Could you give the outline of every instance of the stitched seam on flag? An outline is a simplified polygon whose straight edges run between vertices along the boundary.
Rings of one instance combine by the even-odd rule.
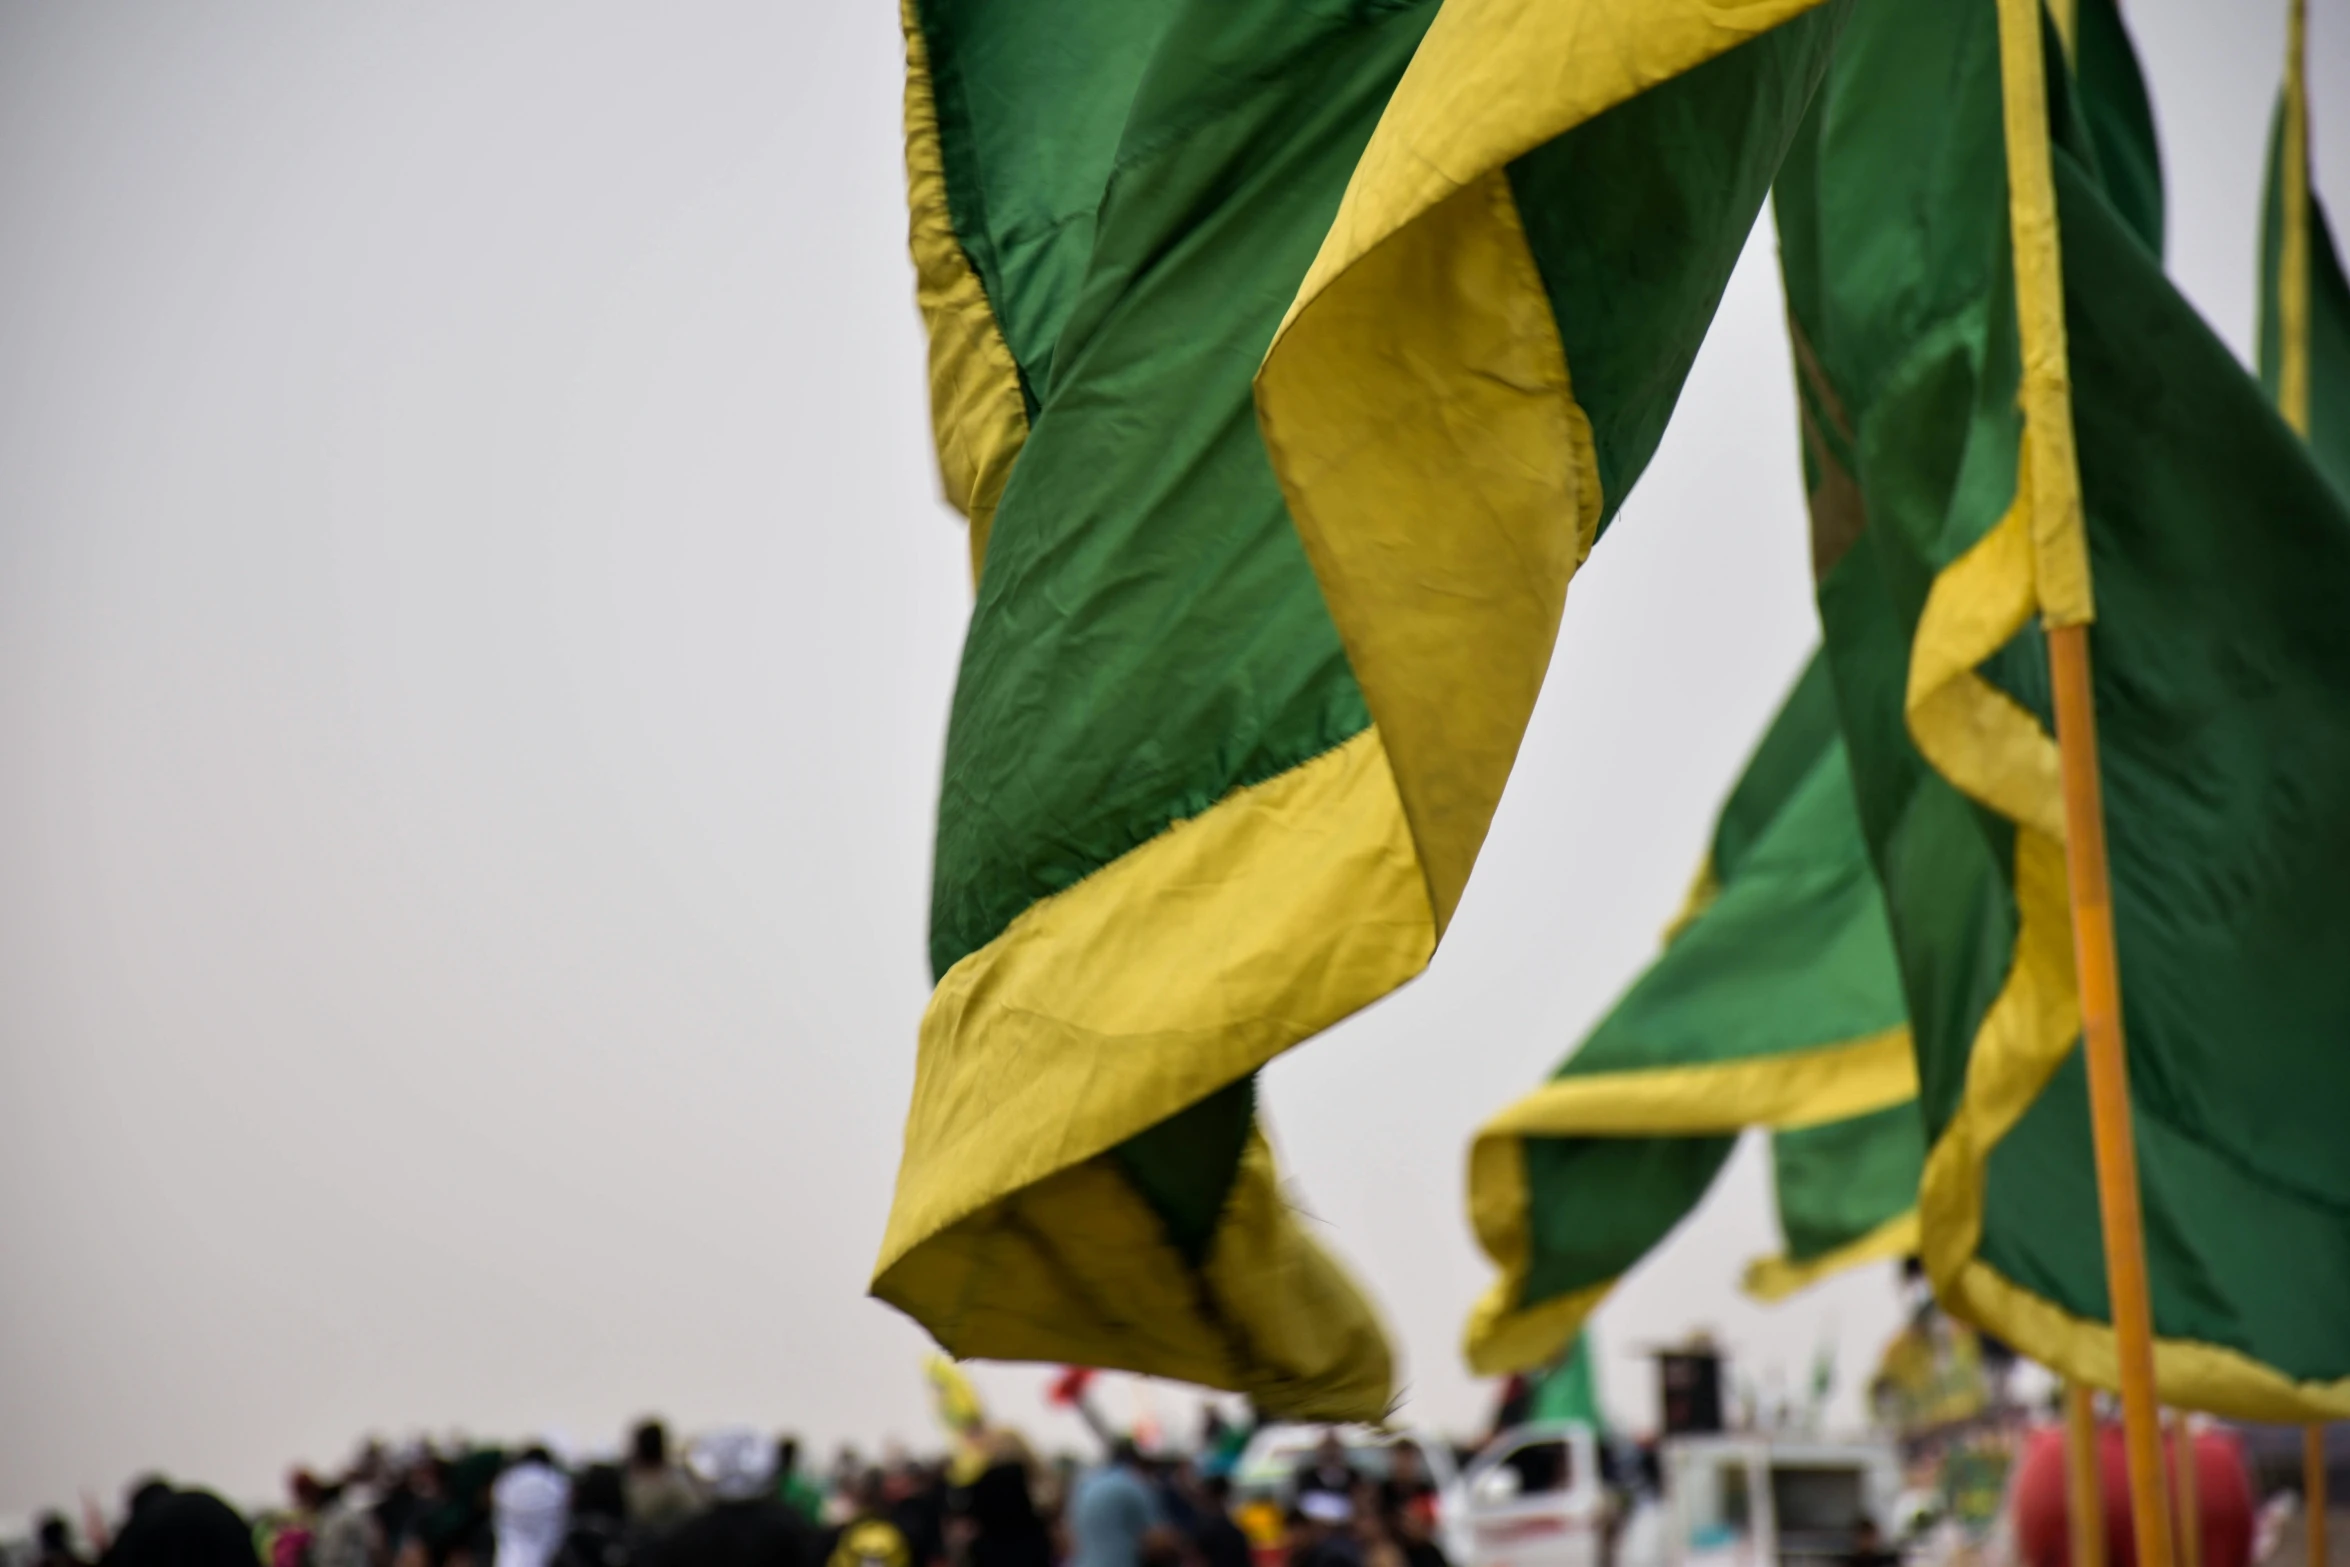
[[[978,580],[995,511],[1029,428],[1018,372],[984,288],[953,225],[925,38],[912,0],[900,0],[907,57],[904,120],[910,251],[916,268],[917,301],[926,326],[934,445],[946,500],[968,519],[973,581]]]
[[[1375,728],[1269,780],[1240,789],[1016,917],[999,936],[949,969],[926,1010],[900,1174],[873,1291],[912,1313],[958,1353],[984,1355],[1022,1327],[1009,1299],[1062,1301],[1084,1335],[1102,1290],[1002,1274],[1027,1265],[1025,1250],[990,1237],[1030,1201],[1075,1202],[1088,1245],[1058,1250],[1061,1265],[1083,1269],[1096,1257],[1175,1256],[1146,1204],[1085,1197],[1071,1181],[1075,1170],[1405,982],[1425,966],[1435,941],[1425,885]],[[1296,1225],[1278,1199],[1268,1151],[1255,1188],[1235,1189],[1200,1274],[1222,1308],[1221,1349],[1177,1352],[1203,1321],[1184,1289],[1124,1293],[1120,1317],[1153,1316],[1150,1333],[1127,1332],[1137,1370],[1249,1389],[1330,1418],[1375,1418],[1384,1412],[1387,1353],[1368,1306]],[[967,1253],[984,1260],[957,1271],[949,1260]],[[1318,1299],[1310,1329],[1292,1319]]]
[[[1801,1263],[1782,1255],[1759,1259],[1749,1264],[1742,1281],[1743,1291],[1766,1304],[1781,1301],[1845,1269],[1866,1262],[1915,1254],[1918,1245],[1919,1215],[1914,1206],[1854,1240]]]
[[[1526,1369],[1554,1357],[1613,1286],[1613,1279],[1544,1302],[1522,1303],[1532,1252],[1523,1152],[1527,1136],[1731,1135],[1754,1125],[1784,1131],[1838,1121],[1913,1100],[1918,1092],[1914,1052],[1907,1027],[1896,1028],[1797,1052],[1704,1065],[1555,1079],[1513,1104],[1481,1128],[1471,1148],[1469,1205],[1473,1232],[1500,1275],[1480,1299],[1465,1333],[1464,1352],[1475,1372],[1486,1375]]]

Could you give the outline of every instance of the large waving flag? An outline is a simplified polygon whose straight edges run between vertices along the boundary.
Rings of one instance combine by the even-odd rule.
[[[1583,0],[1318,0],[1241,10],[1203,0],[1097,5],[916,0],[908,14],[908,178],[942,474],[971,521],[979,588],[951,716],[934,867],[932,970],[904,1159],[873,1288],[959,1354],[1112,1365],[1247,1391],[1273,1415],[1375,1417],[1390,1398],[1390,1358],[1371,1310],[1282,1199],[1251,1084],[1261,1064],[1419,972],[1463,892],[1549,658],[1569,578],[1653,451],[1737,253],[1824,66],[1848,0]]]
[[[1878,4],[1857,11],[1776,190],[1784,275],[1802,356],[1805,411],[1828,429],[1846,547],[1818,592],[1861,816],[1902,965],[1930,1147],[1920,1193],[1921,1254],[1945,1304],[2072,1378],[2112,1386],[2116,1373],[2093,1174],[2042,614],[2064,618],[2089,624],[2161,1394],[2166,1402],[2257,1418],[2302,1420],[2350,1410],[2350,1052],[2350,615],[2350,512],[2269,401],[2170,284],[2106,175],[2099,140],[2061,68],[2009,82],[2015,114],[2048,104],[2063,273],[2058,343],[2069,341],[2072,419],[2086,519],[2044,511],[2026,454],[1994,7]]]
[[[1537,1367],[1560,1354],[1620,1274],[1663,1239],[1706,1193],[1744,1128],[1770,1127],[1785,1255],[1751,1269],[1750,1286],[1775,1297],[1849,1263],[1914,1250],[1916,1193],[1923,1150],[1914,1065],[1891,936],[1860,830],[1827,665],[1812,659],[1725,803],[1691,905],[1663,954],[1544,1086],[1505,1110],[1480,1131],[1471,1152],[1469,1207],[1479,1242],[1501,1272],[1471,1319],[1465,1348],[1472,1368],[1487,1374]]]

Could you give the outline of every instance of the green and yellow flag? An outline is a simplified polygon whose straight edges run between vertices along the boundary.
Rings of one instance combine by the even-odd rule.
[[[1920,1192],[1921,1254],[1945,1305],[2070,1377],[2111,1387],[2115,1378],[2082,1062],[2043,618],[2089,624],[2161,1395],[2166,1403],[2276,1421],[2350,1413],[2350,1095],[2350,618],[2350,511],[2251,378],[2172,287],[2108,176],[2102,143],[2069,79],[2026,24],[2002,41],[1993,4],[1860,7],[1776,187],[1783,267],[1808,416],[1824,421],[1847,548],[1820,581],[1820,605],[1864,832],[1889,913],[1916,1050],[1929,1150]],[[2010,205],[2019,227],[2056,222],[2062,311],[2019,320]],[[2009,182],[2004,118],[2028,148],[2044,126],[2055,138],[2052,197]],[[2075,446],[2085,515],[2064,516],[2028,457]]]
[[[1915,1073],[1892,942],[1858,822],[1828,667],[1815,655],[1777,715],[1723,808],[1690,905],[1661,956],[1543,1087],[1482,1128],[1471,1150],[1469,1207],[1479,1242],[1501,1272],[1471,1318],[1465,1349],[1473,1370],[1491,1374],[1537,1366],[1557,1356],[1617,1279],[1700,1202],[1744,1128],[1770,1127],[1784,1254],[1750,1269],[1750,1287],[1775,1298],[1848,1263],[1912,1251],[1922,1141]]]
[[[2338,488],[2350,494],[2350,282],[2345,281],[2322,204],[2311,183],[2304,38],[2304,0],[2291,0],[2287,71],[2273,123],[2265,176],[2258,313],[2259,377],[2288,423],[2308,440],[2319,465]]]
[[[958,1354],[1112,1365],[1250,1392],[1273,1415],[1373,1418],[1390,1398],[1390,1355],[1369,1306],[1295,1219],[1256,1117],[1251,1076],[1264,1062],[1418,973],[1460,899],[1548,663],[1569,579],[1646,464],[1851,0],[1583,0],[1315,0],[1242,10],[1204,0],[913,2],[907,18],[909,199],[942,474],[969,519],[979,586],[949,726],[933,876],[932,972],[899,1183],[873,1286]]]

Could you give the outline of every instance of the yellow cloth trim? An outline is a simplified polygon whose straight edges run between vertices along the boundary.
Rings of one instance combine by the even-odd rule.
[[[1440,931],[1449,920],[1483,841],[1551,656],[1568,583],[1592,544],[1603,505],[1589,420],[1575,399],[1556,324],[1507,182],[1507,163],[1612,107],[1808,9],[1818,0],[1445,0],[1358,162],[1337,216],[1257,375],[1257,403],[1267,448],[1355,673],[1383,735],[1424,868]]]
[[[2289,7],[2284,119],[2279,155],[2283,165],[2281,244],[2277,290],[2280,327],[2278,397],[2279,412],[2294,430],[2306,439],[2310,426],[2309,159],[2305,62],[2305,0],[2291,0]]]
[[[1374,1419],[1386,1412],[1390,1360],[1371,1308],[1310,1240],[1280,1197],[1269,1149],[1253,1144],[1203,1270],[1185,1268],[1156,1217],[1102,1154],[1402,984],[1426,966],[1436,938],[1426,890],[1378,734],[1374,729],[1274,779],[1236,792],[1015,919],[1000,936],[947,972],[925,1012],[903,1163],[872,1291],[919,1319],[957,1356],[1056,1359],[1132,1370],[1247,1392],[1283,1418]]]
[[[2049,0],[2048,12],[2057,30],[2067,59],[2068,67],[2072,66],[2077,57],[2077,0]]]
[[[1463,1352],[1476,1375],[1497,1375],[1531,1368],[1555,1358],[1613,1286],[1613,1280],[1521,1308],[1531,1249],[1522,1143],[1529,1136],[1624,1135],[1719,1135],[1760,1125],[1777,1131],[1838,1121],[1914,1099],[1918,1090],[1908,1029],[1896,1028],[1855,1040],[1761,1058],[1553,1080],[1505,1109],[1480,1129],[1469,1154],[1469,1206],[1472,1229],[1499,1275],[1474,1308],[1464,1336]]]
[[[1899,1026],[1857,1039],[1810,1049],[1716,1063],[1553,1079],[1504,1109],[1481,1129],[1478,1137],[1711,1135],[1758,1127],[1789,1130],[1843,1120],[1914,1099],[1919,1085],[1908,1028]]]
[[[2118,1385],[2111,1326],[2080,1318],[2005,1278],[1980,1259],[1985,1162],[2075,1046],[2079,1025],[2056,747],[2034,717],[1974,672],[2023,627],[2035,609],[2036,558],[2027,514],[2036,492],[2027,473],[2019,472],[2018,496],[1998,525],[1937,575],[1915,630],[1905,704],[1909,731],[1921,754],[1950,784],[2015,824],[2014,892],[2019,924],[2010,969],[1972,1041],[1959,1106],[1928,1153],[1919,1196],[1919,1251],[1939,1297],[1951,1310],[2075,1381],[2111,1389]],[[2157,1338],[2157,1380],[2164,1403],[2251,1419],[2293,1421],[2350,1416],[2350,1383],[2298,1383],[2234,1350],[2188,1340]]]
[[[1660,944],[1669,946],[1718,900],[1722,889],[1710,849],[1692,879],[1681,906],[1662,933]]]
[[[910,247],[917,275],[917,301],[927,329],[933,431],[945,499],[968,519],[973,576],[976,582],[995,510],[1028,429],[1016,366],[982,286],[954,230],[948,200],[925,42],[911,0],[900,0],[907,59],[904,111]]]
[[[2058,221],[2049,141],[2039,0],[1998,0],[2003,112],[2009,182],[2009,212],[2022,366],[2019,400],[2025,419],[2026,479],[2039,609],[2049,625],[2083,624],[2095,617],[2073,430]]]
[[[1857,1239],[1807,1261],[1797,1262],[1782,1256],[1759,1259],[1750,1264],[1741,1283],[1746,1293],[1764,1303],[1777,1303],[1841,1271],[1863,1263],[1913,1255],[1918,1248],[1919,1218],[1915,1208],[1888,1220]]]

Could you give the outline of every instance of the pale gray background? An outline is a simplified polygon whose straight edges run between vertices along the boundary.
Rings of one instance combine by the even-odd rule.
[[[362,1430],[560,1431],[602,1442],[638,1411],[794,1425],[817,1439],[930,1438],[916,1329],[861,1295],[888,1200],[919,1012],[930,812],[968,585],[959,529],[936,499],[903,220],[896,9],[888,5],[7,3],[0,32],[0,1516],[115,1488],[144,1465],[263,1496],[291,1460],[334,1461]],[[1265,1100],[1303,1201],[1383,1302],[1408,1361],[1409,1418],[1467,1430],[1487,1407],[1453,1348],[1484,1271],[1460,1219],[1460,1153],[1473,1125],[1536,1080],[1651,955],[1727,783],[1812,639],[1788,368],[1767,224],[1749,250],[1655,468],[1575,588],[1553,678],[1460,918],[1427,979],[1272,1068]],[[2234,344],[2249,341],[2257,174],[2281,45],[2281,0],[2131,0],[2167,140],[2175,272]],[[1843,1413],[1892,1316],[1882,1267],[1766,1314],[1733,1294],[1738,1265],[1771,1240],[1763,1161],[1748,1147],[1715,1201],[1600,1314],[1609,1402],[1635,1423],[1651,1416],[1639,1346],[1710,1322],[1764,1387],[1840,1338]],[[2317,5],[2319,173],[2350,178],[2350,28]],[[986,1371],[999,1408],[1051,1438],[1030,1371]],[[1125,1387],[1110,1402],[1188,1419],[1189,1395]]]

